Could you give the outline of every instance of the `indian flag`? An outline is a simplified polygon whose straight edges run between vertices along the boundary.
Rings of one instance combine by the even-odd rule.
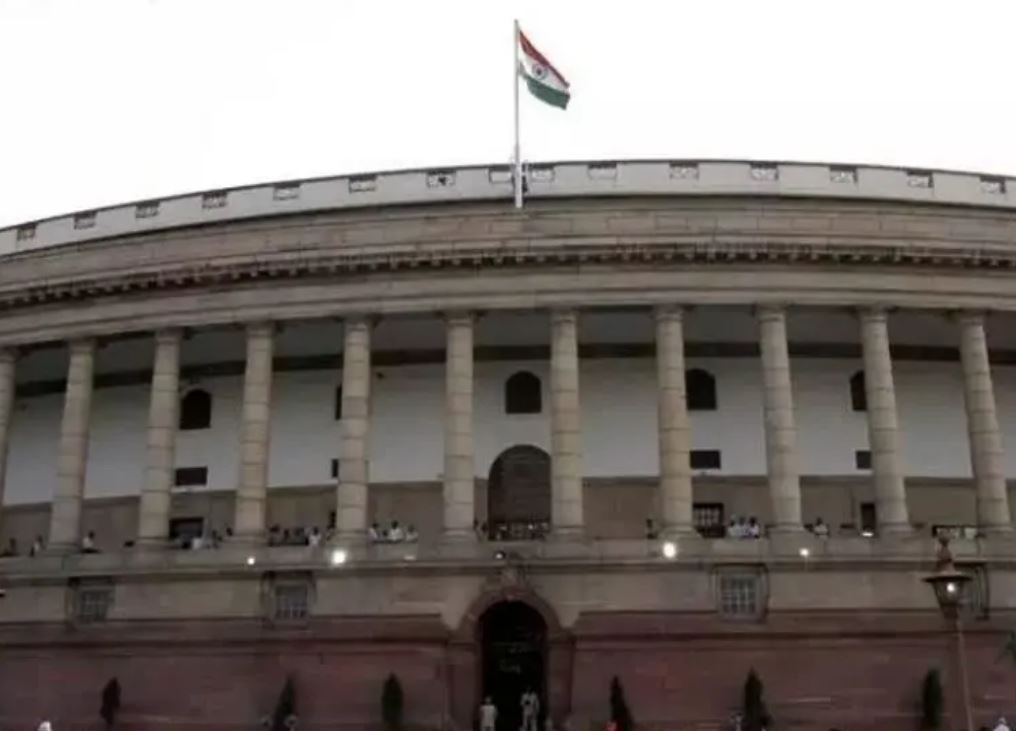
[[[519,72],[525,80],[529,90],[535,97],[555,107],[565,109],[570,99],[569,84],[562,75],[539,50],[537,50],[521,30],[518,30],[518,37],[521,54]]]

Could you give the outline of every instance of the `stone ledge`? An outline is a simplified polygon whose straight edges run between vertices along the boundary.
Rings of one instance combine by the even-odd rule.
[[[502,566],[521,566],[524,570],[550,574],[572,570],[613,572],[629,570],[697,572],[725,565],[763,564],[780,571],[861,570],[930,570],[935,558],[936,541],[926,536],[879,538],[839,538],[819,539],[804,532],[772,539],[750,540],[685,538],[677,540],[677,557],[667,560],[662,553],[663,541],[613,540],[553,542],[487,542],[426,545],[416,544],[382,545],[348,549],[344,565],[332,565],[332,547],[249,547],[229,546],[214,550],[192,551],[135,549],[116,553],[19,558],[0,561],[0,579],[8,585],[61,583],[72,577],[116,576],[128,581],[146,577],[158,580],[242,578],[258,578],[267,572],[314,571],[324,574],[381,575],[401,573],[451,575],[488,574]],[[1016,545],[1010,537],[992,537],[975,541],[957,540],[950,544],[958,560],[1008,568],[1016,567]]]

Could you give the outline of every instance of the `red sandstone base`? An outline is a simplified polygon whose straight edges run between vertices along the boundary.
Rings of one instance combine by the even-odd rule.
[[[98,713],[102,686],[115,675],[123,687],[123,705],[118,727],[127,731],[257,729],[261,718],[271,712],[286,675],[295,678],[300,729],[379,728],[381,685],[389,673],[396,673],[404,689],[407,724],[415,728],[469,727],[482,689],[478,662],[484,650],[476,635],[475,612],[451,635],[436,617],[323,620],[301,627],[279,627],[246,622],[108,625],[84,628],[4,628],[0,677],[0,729],[33,729],[45,717],[60,731],[102,728]],[[548,617],[547,694],[555,720],[568,718],[574,731],[602,728],[608,711],[608,686],[613,675],[620,677],[639,727],[658,729],[723,729],[739,705],[742,683],[753,666],[764,682],[767,701],[777,729],[917,729],[921,680],[929,668],[940,668],[946,691],[946,728],[961,728],[962,711],[955,682],[955,645],[935,616],[771,616],[763,624],[725,624],[708,615],[634,614],[584,614],[569,632]],[[1001,713],[1016,717],[1016,668],[1000,654],[1005,628],[989,621],[970,626],[967,641],[975,725],[989,725]]]

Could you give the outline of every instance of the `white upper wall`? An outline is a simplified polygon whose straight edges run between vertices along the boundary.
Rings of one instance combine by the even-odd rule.
[[[583,436],[583,470],[588,477],[651,476],[658,474],[655,363],[651,358],[585,359],[580,376]],[[443,365],[374,368],[370,449],[373,482],[439,481],[443,467]],[[913,476],[969,477],[970,466],[958,363],[897,362],[896,377],[905,468]],[[340,371],[284,371],[274,377],[269,482],[274,487],[330,483],[330,461],[338,455],[339,424],[334,418],[334,397]],[[804,475],[855,475],[854,451],[867,448],[865,414],[851,411],[848,378],[860,365],[849,360],[793,359],[792,364],[801,469]],[[549,371],[547,362],[498,362],[477,362],[475,386],[476,474],[484,478],[499,453],[514,444],[531,444],[549,451]],[[688,366],[708,369],[717,378],[718,410],[691,412],[693,448],[722,450],[722,475],[762,475],[765,471],[761,376],[756,358],[689,359]],[[146,385],[97,389],[93,404],[86,488],[87,498],[138,494],[143,479],[148,393]],[[19,400],[12,429],[5,500],[6,504],[50,501],[56,485],[56,456],[63,397],[56,394]],[[210,477],[207,489],[234,489],[237,475],[239,421],[242,377],[202,378],[198,384],[214,395],[211,429],[178,433],[176,464],[181,467],[206,466]],[[542,379],[544,412],[538,415],[505,415],[502,392],[507,376],[524,368]],[[995,368],[1001,419],[1006,444],[1016,445],[1016,367]],[[1009,448],[1006,461],[1007,475],[1016,478],[1016,448]]]
[[[656,363],[650,356],[635,358],[582,358],[580,375],[584,472],[588,477],[654,476],[658,473]],[[399,366],[374,364],[372,385],[371,477],[376,482],[439,481],[443,468],[444,366],[439,363]],[[912,476],[968,477],[971,473],[959,361],[938,362],[897,359],[894,364],[905,469]],[[334,393],[341,380],[341,368],[279,371],[274,377],[269,479],[271,486],[327,484],[339,444],[339,424],[334,417]],[[792,371],[801,471],[807,475],[856,475],[855,451],[867,449],[866,414],[851,411],[848,378],[861,367],[860,359],[794,357]],[[531,444],[549,451],[549,365],[544,359],[519,362],[479,360],[475,365],[476,474],[483,478],[500,452],[515,444]],[[709,369],[718,383],[718,410],[691,414],[693,448],[722,450],[722,475],[763,475],[766,469],[759,358],[749,357],[688,357],[687,366]],[[143,478],[149,390],[147,383],[98,388],[94,392],[86,489],[89,497],[138,494]],[[63,394],[51,393],[16,400],[7,468],[6,504],[50,501],[56,485],[56,458]],[[201,387],[213,394],[211,429],[178,433],[176,460],[178,467],[208,467],[208,489],[233,489],[236,483],[242,374],[185,378],[181,389]],[[589,312],[580,317],[582,344],[648,344],[653,342],[653,319],[648,312]],[[750,343],[757,339],[757,326],[748,308],[700,308],[687,314],[686,334],[688,341]],[[479,317],[476,330],[476,346],[549,344],[548,313],[507,313]],[[443,350],[445,330],[439,318],[382,319],[374,330],[373,345],[376,352]],[[328,355],[340,362],[342,329],[340,322],[322,321],[283,327],[276,340],[276,356]],[[857,344],[855,318],[847,312],[792,311],[789,327],[791,341]],[[227,362],[242,366],[245,347],[241,328],[201,331],[184,340],[182,358],[186,366]],[[943,316],[901,313],[890,319],[893,343],[917,345],[955,345],[955,324]],[[993,367],[1008,477],[1016,478],[1016,364]],[[154,346],[150,338],[133,338],[106,343],[98,352],[97,374],[149,370]],[[542,379],[544,414],[505,415],[502,388],[512,372],[529,370]],[[29,351],[18,361],[18,383],[63,380],[67,365],[66,348],[55,347]],[[991,319],[993,346],[1012,347],[1016,318]]]

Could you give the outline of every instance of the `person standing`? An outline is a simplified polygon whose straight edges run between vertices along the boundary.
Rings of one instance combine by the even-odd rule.
[[[528,688],[521,696],[520,704],[522,711],[522,731],[538,731],[539,705],[539,699],[533,688]]]
[[[495,731],[498,711],[490,696],[487,696],[480,708],[480,727],[481,731]]]

